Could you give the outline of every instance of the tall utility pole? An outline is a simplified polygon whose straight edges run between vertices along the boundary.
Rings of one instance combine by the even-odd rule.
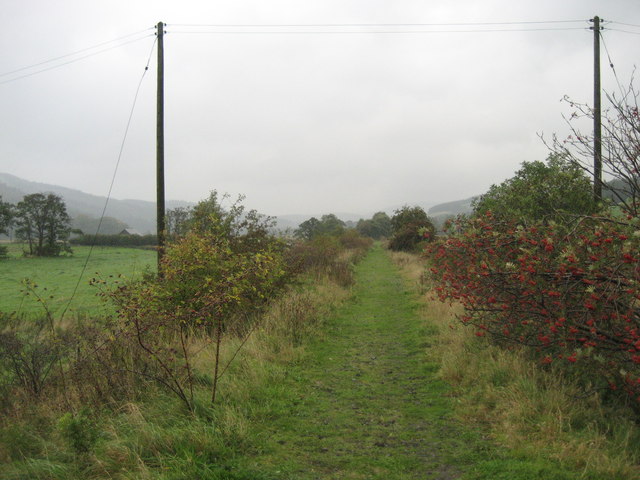
[[[156,154],[157,180],[157,234],[158,248],[157,252],[158,270],[158,274],[162,276],[161,262],[165,246],[165,203],[164,160],[164,59],[163,44],[164,26],[163,22],[158,22],[157,27],[158,53],[157,62],[157,131]]]
[[[594,33],[594,169],[594,197],[597,201],[602,199],[602,150],[601,127],[601,94],[600,71],[600,18],[596,16],[592,19],[593,25],[592,29]]]

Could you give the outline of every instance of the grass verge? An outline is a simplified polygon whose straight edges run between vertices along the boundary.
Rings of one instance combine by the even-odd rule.
[[[430,286],[425,263],[418,256],[401,253],[392,253],[393,262],[400,267],[405,277],[421,295],[423,318],[437,329],[432,356],[440,360],[439,376],[453,386],[456,417],[489,433],[494,440],[507,447],[517,456],[537,462],[550,460],[580,473],[582,478],[640,479],[640,434],[635,415],[623,405],[608,403],[595,391],[585,395],[584,389],[558,371],[545,370],[528,358],[525,351],[519,349],[507,350],[491,345],[486,339],[476,337],[472,331],[456,320],[457,307],[444,304],[430,297],[428,291]]]

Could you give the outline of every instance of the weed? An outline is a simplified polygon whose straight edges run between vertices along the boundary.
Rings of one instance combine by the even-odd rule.
[[[61,417],[58,422],[58,428],[62,437],[76,453],[80,454],[90,452],[93,448],[98,438],[98,429],[92,417],[92,412],[86,408],[75,414],[68,412]]]

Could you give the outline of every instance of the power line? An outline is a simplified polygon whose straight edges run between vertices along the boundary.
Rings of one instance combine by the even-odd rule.
[[[636,24],[625,23],[621,22],[612,21],[607,23],[611,23],[625,26],[629,26],[633,27],[640,28],[640,25]]]
[[[116,163],[103,208],[96,231],[84,264],[73,291],[60,317],[62,319],[68,310],[76,294],[88,265],[94,246],[106,213],[107,208],[115,182],[116,177],[122,157],[126,141],[142,84],[148,70],[157,40],[156,37],[152,45],[146,65],[137,86],[130,111],[117,158]]]
[[[225,35],[278,35],[282,34],[287,35],[347,35],[351,34],[356,35],[379,34],[440,34],[463,33],[494,33],[517,32],[552,31],[589,30],[586,27],[566,27],[562,28],[530,28],[508,29],[479,29],[457,30],[382,30],[343,31],[339,30],[293,31],[289,30],[269,31],[250,31],[246,30],[242,31],[229,31],[209,30],[189,31],[171,30],[170,33],[177,34],[202,34]]]
[[[53,58],[37,63],[0,74],[0,78],[1,77],[9,75],[25,70],[49,63],[93,49],[131,37],[148,31],[152,29],[153,27],[147,29],[136,32],[122,36],[112,40],[110,40],[88,47],[66,54]]]
[[[117,48],[143,40],[153,35],[154,34],[149,34],[142,37],[131,40],[100,50],[60,63],[44,68],[8,79],[9,80],[0,81],[0,85],[6,84],[51,70],[95,56]],[[1,74],[0,77],[7,76],[23,71],[38,67],[65,58],[96,48],[96,46],[94,46],[48,60]],[[99,45],[104,45],[115,41],[104,42]],[[136,34],[132,34],[122,38],[129,37]]]
[[[571,23],[583,23],[588,20],[580,19],[582,20],[559,20],[537,21],[488,22],[443,23],[331,23],[299,24],[170,24],[169,27],[210,27],[221,28],[225,27],[232,28],[266,28],[270,27],[277,28],[302,28],[311,27],[315,28],[336,27],[432,27],[439,26],[443,27],[460,26],[486,26],[509,25],[544,24]]]
[[[610,31],[619,32],[636,35],[640,35],[640,32],[635,32],[621,29],[611,28],[606,28],[606,30]]]
[[[281,30],[218,31],[206,30],[202,31],[190,30],[186,31],[178,30],[171,33],[188,34],[257,35],[272,34],[297,35],[350,35],[373,34],[437,34],[460,33],[485,33],[543,31],[582,30],[580,27],[518,28],[486,28],[434,30],[405,30],[405,28],[446,27],[477,27],[541,25],[584,23],[586,20],[545,20],[541,21],[476,22],[440,23],[333,23],[285,24],[170,24],[182,28],[229,28],[233,29],[248,28],[258,28],[262,29],[283,28],[383,28],[392,27],[404,30],[358,30],[354,31],[336,30],[305,30],[301,31]],[[145,29],[46,60],[6,72],[0,74],[0,78],[13,75],[39,67],[86,52],[145,33],[156,27]],[[9,83],[77,62],[122,46],[142,40],[152,35],[148,34],[141,37],[114,45],[73,59],[0,81],[0,85]],[[635,25],[616,22],[611,22],[631,26]]]
[[[623,89],[618,77],[616,70],[606,43],[602,34],[602,32],[600,32],[600,39],[605,49],[609,62],[610,67],[613,71],[614,77],[622,95],[624,96],[624,89]]]
[[[543,21],[480,22],[438,23],[328,23],[286,24],[282,23],[268,24],[170,24],[169,27],[175,27],[179,30],[171,30],[171,33],[190,34],[258,35],[271,34],[312,35],[369,34],[414,34],[510,32],[560,30],[582,30],[583,27],[556,26],[542,27],[525,27],[535,25],[555,25],[564,24],[587,23],[587,20],[547,20]],[[373,28],[378,29],[382,28],[385,30],[370,30]],[[453,30],[449,27],[461,27]],[[196,28],[207,30],[192,30]],[[507,26],[515,28],[502,28]]]

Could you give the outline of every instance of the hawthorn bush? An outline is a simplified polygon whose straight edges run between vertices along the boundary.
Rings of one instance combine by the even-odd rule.
[[[527,226],[518,225],[513,221],[495,219],[490,212],[482,216],[460,220],[449,225],[449,238],[429,247],[436,292],[440,299],[459,302],[464,306],[463,322],[477,327],[477,336],[489,335],[496,343],[507,345],[515,343],[529,347],[543,364],[559,363],[575,368],[576,374],[587,376],[593,387],[602,386],[624,390],[640,402],[640,220],[632,215],[626,218],[582,216],[567,224],[537,222]]]

